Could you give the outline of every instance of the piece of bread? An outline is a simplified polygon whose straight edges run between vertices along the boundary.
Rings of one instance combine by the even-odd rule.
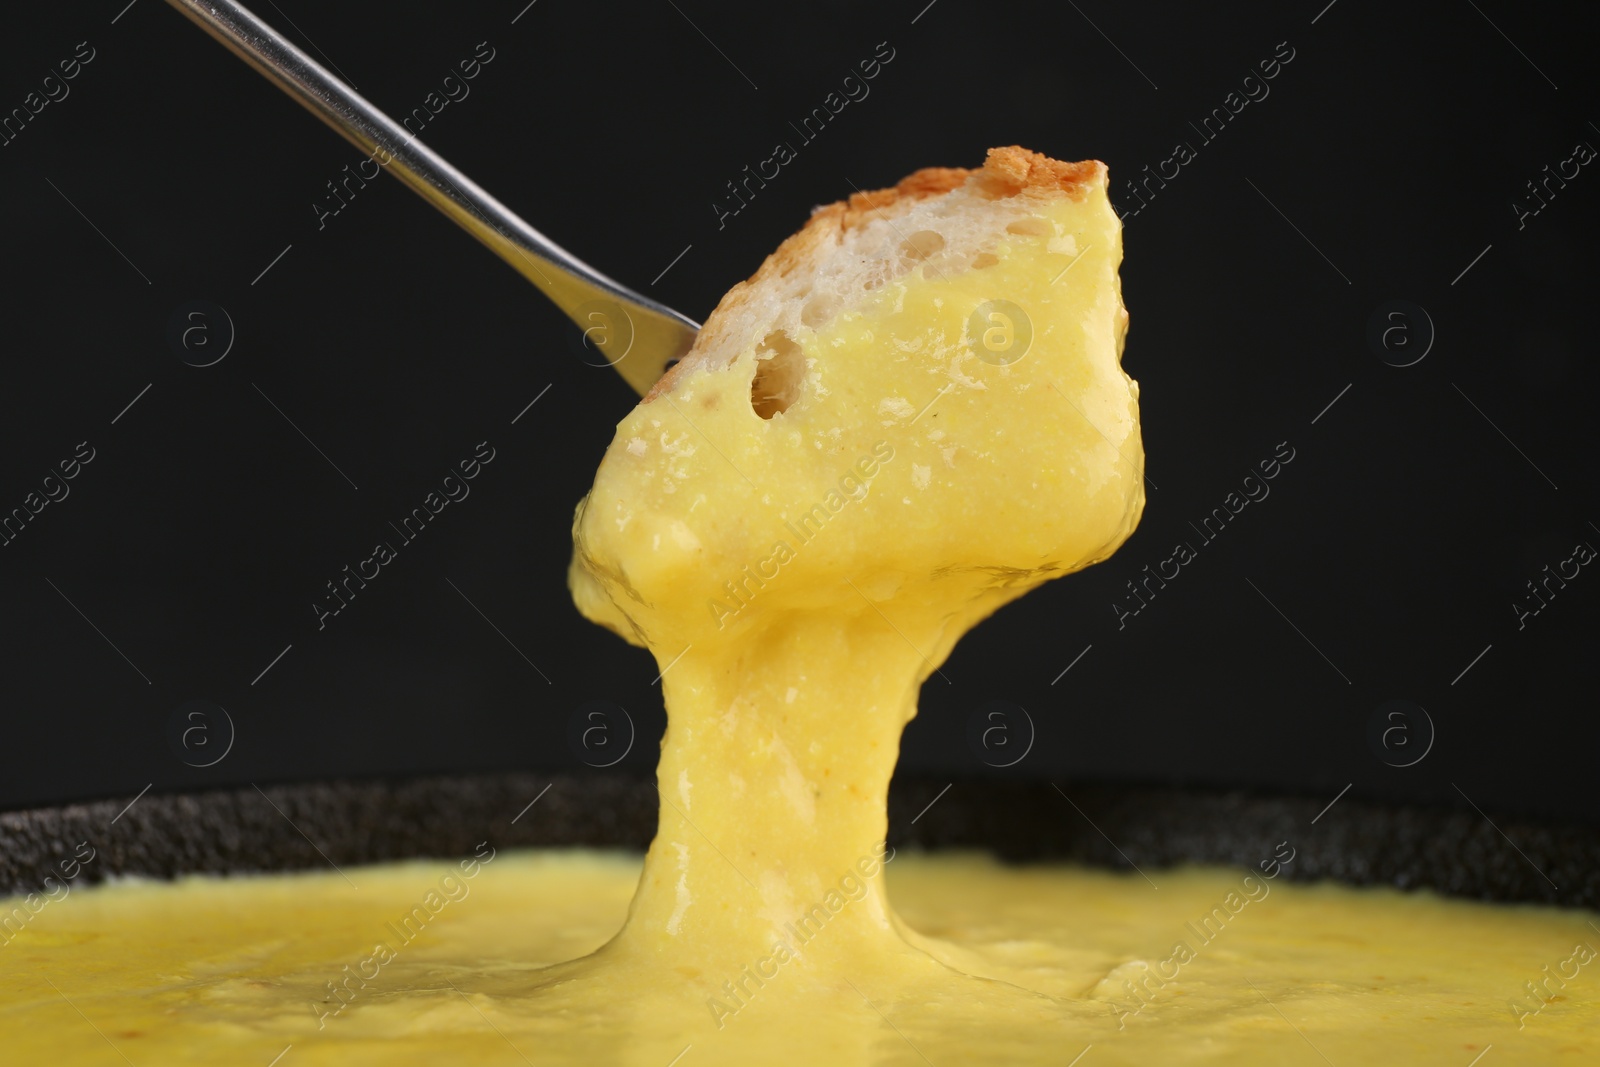
[[[1015,147],[992,150],[981,169],[922,169],[889,190],[862,192],[822,209],[719,303],[690,352],[623,419],[574,522],[573,594],[583,614],[670,658],[691,644],[698,654],[753,630],[786,628],[806,618],[895,609],[896,626],[936,664],[963,628],[1038,583],[1106,558],[1131,533],[1144,504],[1136,384],[1119,366],[1127,322],[1120,289],[1121,226],[1107,196],[1107,169],[1099,162],[1064,163]]]
[[[1107,171],[1100,161],[1063,162],[1017,146],[990,149],[982,168],[927,168],[914,172],[889,189],[855,193],[846,200],[816,208],[808,222],[771,253],[752,277],[733,286],[712,311],[691,350],[658,381],[644,399],[653,401],[696,366],[725,366],[750,346],[774,334],[792,336],[796,329],[818,327],[885,284],[925,264],[930,272],[958,271],[983,263],[1012,226],[1028,233],[1040,205],[1056,198],[1082,199],[1096,183],[1105,184]],[[778,381],[771,399],[782,404],[795,382]]]

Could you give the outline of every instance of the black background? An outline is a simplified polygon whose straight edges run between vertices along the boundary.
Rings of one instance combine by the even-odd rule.
[[[1107,160],[1121,210],[1140,206],[1124,184],[1189,140],[1199,155],[1127,221],[1124,291],[1133,322],[1124,365],[1140,382],[1151,492],[1142,526],[1112,561],[1038,591],[975,630],[930,684],[904,743],[904,765],[949,776],[986,771],[967,741],[970,718],[996,699],[1028,709],[1036,745],[1007,776],[1227,785],[1422,801],[1600,820],[1592,662],[1600,584],[1587,568],[1520,630],[1512,602],[1581,540],[1600,546],[1593,470],[1592,245],[1600,177],[1586,167],[1520,228],[1512,202],[1581,140],[1594,145],[1594,8],[1475,2],[1191,5],[897,3],[785,5],[498,3],[261,3],[255,10],[393,114],[410,111],[484,41],[495,56],[423,139],[554,239],[622,281],[699,319],[816,205],[932,165],[978,165],[987,146],[1019,143],[1061,158]],[[314,204],[357,152],[159,0],[94,0],[10,15],[0,46],[0,111],[9,112],[84,40],[96,56],[0,155],[5,353],[0,401],[0,511],[10,512],[83,440],[96,457],[0,554],[0,805],[316,777],[578,766],[567,725],[590,700],[628,708],[639,740],[618,770],[650,766],[664,721],[652,660],[577,616],[565,588],[571,514],[632,395],[617,375],[576,359],[566,321],[523,280],[391,179],[375,181],[319,230]],[[413,545],[321,632],[311,604],[484,439],[497,458]],[[1296,460],[1124,630],[1111,604],[1285,440]],[[885,41],[895,58],[743,211],[719,224],[714,202]],[[228,758],[204,770],[185,765],[167,739],[176,709],[193,699],[225,707],[238,732]],[[196,298],[224,306],[238,335],[222,363],[188,367],[166,339],[174,309]],[[1367,341],[1369,317],[1397,298],[1425,307],[1437,337],[1420,364],[1390,367]],[[1368,742],[1374,710],[1396,698],[1425,708],[1437,735],[1421,763],[1392,768]],[[1190,130],[1283,41],[1295,56],[1212,144]]]

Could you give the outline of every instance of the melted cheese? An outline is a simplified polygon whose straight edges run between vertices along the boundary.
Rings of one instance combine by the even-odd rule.
[[[1224,925],[1202,921],[1242,886],[1242,872],[1212,869],[1150,872],[1158,891],[1138,876],[1045,867],[1002,868],[981,857],[899,855],[879,874],[908,924],[937,937],[1010,987],[969,978],[943,983],[881,961],[871,946],[852,945],[848,902],[785,962],[752,979],[759,961],[730,952],[712,973],[616,967],[601,976],[548,966],[596,950],[623,922],[642,867],[636,856],[571,852],[500,854],[470,879],[453,863],[411,863],[305,874],[129,883],[76,891],[38,914],[0,953],[0,1063],[93,1067],[234,1064],[287,1067],[466,1064],[503,1066],[619,1064],[665,1067],[688,1046],[676,1067],[765,1064],[902,1065],[1000,1063],[1062,1067],[1092,1045],[1078,1066],[1155,1063],[1264,1065],[1379,1064],[1464,1067],[1492,1043],[1482,1064],[1592,1065],[1600,1053],[1600,959],[1583,965],[1576,946],[1600,946],[1592,914],[1539,907],[1487,905],[1417,893],[1272,882]],[[745,990],[715,1019],[701,987],[726,981]],[[1044,993],[1037,1016],[999,994]],[[1164,967],[1178,941],[1194,949],[1189,962]]]
[[[1108,556],[1131,532],[1144,502],[1135,386],[1118,365],[1127,319],[1119,295],[1120,227],[1100,182],[1083,199],[1042,202],[1037,215],[969,270],[926,263],[864,295],[858,306],[784,340],[762,339],[724,366],[700,367],[625,417],[575,522],[574,595],[584,613],[652,651],[660,667],[669,720],[658,773],[662,816],[625,930],[573,975],[600,983],[614,970],[648,974],[716,1001],[729,971],[771,959],[815,903],[860,894],[831,915],[827,944],[809,951],[808,974],[834,988],[843,974],[901,997],[993,997],[1038,1022],[1050,1015],[1042,997],[962,976],[897,921],[873,872],[886,832],[885,798],[903,727],[914,714],[917,691],[970,626],[1037,584]],[[763,418],[751,401],[765,359],[790,360],[771,377],[801,381],[786,409]]]
[[[495,857],[468,865],[410,864],[332,874],[127,885],[76,893],[35,918],[0,954],[1,1026],[7,1062],[178,1064],[724,1064],[1113,1063],[1466,1063],[1494,1042],[1494,1062],[1595,1062],[1597,1001],[1523,988],[1557,967],[1574,989],[1596,977],[1573,962],[1600,932],[1574,913],[1471,905],[1391,892],[1294,887],[1217,871],[1156,872],[1160,881],[1059,869],[1002,870],[981,859],[893,857],[884,847],[886,790],[917,693],[968,627],[1031,587],[1107,557],[1130,533],[1144,505],[1136,387],[1118,366],[1126,322],[1117,281],[1121,234],[1101,182],[1081,200],[1056,200],[968,269],[924,263],[816,328],[755,343],[726,366],[689,371],[624,419],[575,523],[574,595],[581,610],[654,653],[670,716],[659,769],[660,830],[644,861],[576,853]]]

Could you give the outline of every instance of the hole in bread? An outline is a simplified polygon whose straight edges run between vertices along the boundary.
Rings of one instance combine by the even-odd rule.
[[[975,255],[972,261],[972,267],[975,269],[982,269],[994,266],[999,262],[998,257],[991,253],[985,252]]]
[[[945,239],[939,232],[931,230],[921,230],[913,233],[904,239],[899,247],[903,257],[912,263],[924,261],[945,247]]]
[[[1010,223],[1005,227],[1008,232],[1021,235],[1038,236],[1048,236],[1053,234],[1054,229],[1051,223],[1046,219],[1037,217],[1027,217]]]
[[[799,397],[806,370],[806,362],[799,345],[781,330],[769,334],[756,346],[756,370],[751,383],[751,405],[757,415],[768,420],[787,410]]]
[[[841,301],[834,295],[815,295],[803,305],[800,315],[802,324],[812,329],[817,329],[831,319],[839,308]]]

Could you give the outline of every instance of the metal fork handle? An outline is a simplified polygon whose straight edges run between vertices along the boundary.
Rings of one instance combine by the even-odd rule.
[[[700,327],[692,320],[619,284],[555,244],[235,0],[167,0],[170,3],[405,184],[519,271],[582,328],[591,362],[611,364],[641,396],[656,382],[665,366],[688,351]]]

